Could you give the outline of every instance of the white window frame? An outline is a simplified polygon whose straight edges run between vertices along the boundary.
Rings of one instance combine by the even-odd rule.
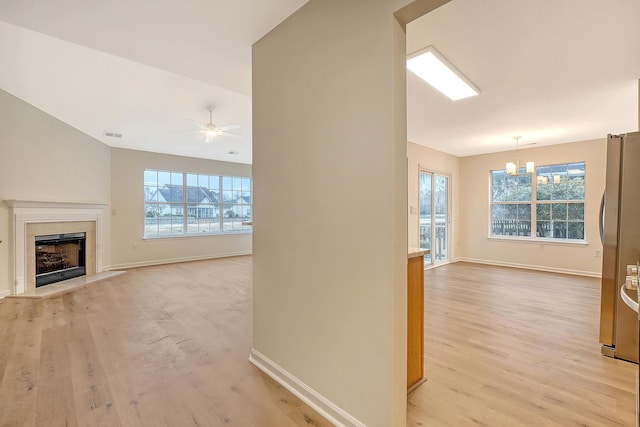
[[[528,201],[519,201],[493,202],[493,181],[492,172],[499,170],[489,170],[489,189],[488,194],[489,198],[488,209],[488,239],[514,241],[533,243],[544,243],[566,245],[587,245],[587,220],[586,216],[587,208],[586,196],[587,178],[587,165],[586,161],[577,161],[573,162],[564,162],[537,166],[534,173],[531,176],[531,199]],[[584,180],[585,194],[583,200],[537,200],[537,178],[538,168],[573,164],[584,163]],[[584,217],[583,223],[584,229],[583,238],[579,239],[539,237],[537,235],[537,204],[548,204],[559,203],[557,204],[583,203]],[[523,204],[531,206],[531,236],[515,236],[493,235],[493,208],[494,204]],[[524,171],[524,168],[519,169]]]
[[[253,183],[252,178],[247,176],[222,175],[207,173],[185,172],[171,171],[159,169],[145,169],[143,173],[149,172],[153,172],[157,173],[161,172],[168,173],[172,176],[178,174],[182,175],[182,201],[178,202],[166,201],[162,202],[158,201],[147,201],[144,193],[143,195],[144,214],[143,221],[143,239],[184,238],[203,236],[222,235],[230,235],[252,233],[252,217]],[[203,209],[203,205],[188,200],[188,187],[187,175],[209,176],[218,178],[218,198],[217,203],[207,203],[205,205],[218,210],[218,216],[214,218],[218,221],[219,231],[195,232],[189,232],[189,212],[195,209]],[[172,232],[168,234],[147,234],[146,223],[147,205],[167,206],[171,209],[175,208],[182,212],[182,232]],[[249,191],[250,203],[232,203],[225,201],[223,195],[224,191],[230,191],[223,188],[223,183],[226,178],[233,180],[234,179],[249,179]],[[238,207],[241,209],[248,208],[249,216],[248,221],[242,221],[242,229],[236,230],[225,230],[225,213],[224,208],[231,207]],[[143,179],[143,193],[146,187]],[[237,190],[242,194],[244,190]],[[158,192],[161,187],[157,187]],[[192,205],[200,205],[195,207]]]
[[[454,238],[454,229],[452,221],[453,215],[452,211],[453,201],[453,179],[452,174],[439,171],[420,165],[418,167],[418,213],[417,237],[419,243],[420,241],[420,175],[424,173],[432,175],[432,197],[435,197],[435,177],[438,176],[446,177],[448,181],[447,198],[447,215],[446,219],[447,245],[447,259],[439,262],[434,261],[435,251],[433,247],[433,242],[429,259],[425,255],[425,268],[442,265],[452,262],[454,255],[452,242]],[[432,204],[432,219],[435,218],[436,207]],[[432,223],[435,225],[435,221]]]

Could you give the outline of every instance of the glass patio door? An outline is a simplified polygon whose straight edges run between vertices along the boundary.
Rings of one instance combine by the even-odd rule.
[[[431,253],[424,256],[425,266],[431,265],[435,265],[449,261],[449,252],[448,248],[449,240],[449,176],[421,170],[419,177],[420,182],[419,201],[419,240],[421,249],[429,249]]]

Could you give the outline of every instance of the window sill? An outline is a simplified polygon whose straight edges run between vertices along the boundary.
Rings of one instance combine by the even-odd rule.
[[[487,239],[491,240],[502,241],[506,241],[522,243],[542,244],[549,245],[574,246],[587,246],[589,243],[585,240],[552,239],[548,238],[517,237],[503,236],[488,236]]]
[[[245,230],[247,231],[242,231],[222,233],[205,233],[182,235],[172,235],[150,236],[144,236],[141,240],[147,240],[151,241],[155,240],[178,239],[187,239],[205,237],[230,236],[244,235],[252,234],[252,230]]]

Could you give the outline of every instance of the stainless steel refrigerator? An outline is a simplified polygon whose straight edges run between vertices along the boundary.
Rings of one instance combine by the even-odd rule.
[[[606,178],[606,187],[602,202],[600,216],[600,232],[603,245],[602,260],[602,280],[600,334],[603,354],[638,363],[639,343],[638,330],[639,326],[638,315],[622,301],[620,290],[625,281],[628,265],[635,265],[640,255],[640,131],[621,135],[609,135],[607,143]],[[628,294],[637,301],[637,291],[626,290]]]

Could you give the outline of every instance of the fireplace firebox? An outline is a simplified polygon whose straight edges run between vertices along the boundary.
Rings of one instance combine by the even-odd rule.
[[[86,243],[86,233],[81,232],[79,233],[71,233],[35,236],[36,280],[36,288],[72,278],[86,275],[85,247]]]

